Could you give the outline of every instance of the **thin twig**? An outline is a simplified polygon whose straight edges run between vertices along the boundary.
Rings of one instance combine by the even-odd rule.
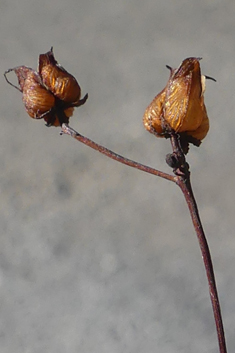
[[[177,182],[174,176],[155,169],[147,166],[126,158],[100,145],[95,142],[84,136],[83,136],[66,124],[62,124],[62,133],[69,135],[77,140],[94,149],[105,155],[110,158],[129,166],[140,170],[160,177],[168,180],[173,182]]]

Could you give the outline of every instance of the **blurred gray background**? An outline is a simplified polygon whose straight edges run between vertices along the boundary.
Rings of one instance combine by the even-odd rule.
[[[21,94],[6,83],[2,74],[10,67],[25,65],[36,69],[39,54],[47,52],[53,45],[56,59],[78,79],[84,93],[90,93],[86,105],[77,109],[69,122],[73,128],[122,155],[162,170],[171,172],[165,163],[165,155],[171,151],[169,141],[156,138],[145,131],[142,125],[142,114],[153,98],[165,85],[169,76],[166,64],[176,67],[188,56],[201,56],[202,73],[217,78],[217,83],[208,80],[205,99],[211,126],[210,131],[200,148],[191,147],[187,159],[191,166],[193,187],[213,257],[229,352],[235,352],[235,247],[234,186],[235,158],[234,153],[235,115],[235,2],[218,0],[187,1],[183,0],[100,0],[17,1],[1,0],[0,6],[1,88],[0,103],[1,120],[0,139],[1,191],[0,234],[0,345],[2,353],[93,353],[218,352],[217,341],[205,273],[196,237],[183,196],[176,185],[112,161],[69,137],[59,135],[60,128],[46,128],[43,121],[34,121],[28,117],[21,100]]]

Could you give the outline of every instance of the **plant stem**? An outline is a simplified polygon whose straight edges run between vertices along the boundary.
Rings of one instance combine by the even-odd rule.
[[[220,353],[227,353],[223,324],[222,317],[220,307],[219,299],[217,291],[216,284],[210,252],[203,228],[201,222],[196,202],[192,191],[191,186],[190,180],[184,181],[182,177],[178,177],[178,185],[181,189],[183,193],[189,209],[192,220],[198,239],[200,247],[208,281],[210,297],[211,299],[218,338]]]
[[[218,294],[217,290],[216,283],[210,251],[208,245],[204,231],[202,226],[197,205],[192,189],[190,178],[190,174],[189,167],[185,159],[185,157],[180,146],[179,140],[177,136],[173,134],[171,137],[172,148],[174,153],[179,156],[180,160],[182,163],[179,168],[174,171],[177,176],[176,184],[179,186],[183,193],[189,209],[192,220],[198,239],[206,272],[209,287],[209,291],[212,304],[218,339],[220,353],[226,353],[227,351],[224,331],[222,318]]]
[[[183,193],[189,209],[192,220],[198,239],[206,272],[209,287],[209,291],[212,304],[216,327],[219,345],[220,353],[227,353],[224,331],[222,318],[214,273],[210,252],[200,218],[196,202],[194,197],[190,180],[190,171],[180,144],[179,136],[173,132],[171,135],[171,142],[173,150],[173,154],[172,155],[176,164],[176,168],[174,170],[175,176],[163,172],[123,157],[108,149],[83,136],[73,129],[67,124],[62,124],[62,134],[66,134],[94,149],[112,159],[124,164],[143,171],[160,177],[176,183],[179,186]]]
[[[62,124],[62,133],[67,134],[86,145],[96,150],[110,158],[115,160],[121,163],[129,166],[143,171],[160,177],[166,179],[170,181],[176,182],[175,178],[174,176],[155,169],[147,166],[126,158],[100,145],[95,142],[84,136],[83,136],[66,124]]]

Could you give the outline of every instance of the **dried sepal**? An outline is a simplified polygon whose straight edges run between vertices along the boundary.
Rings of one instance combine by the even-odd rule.
[[[163,112],[165,97],[166,93],[164,88],[156,97],[155,97],[151,103],[147,108],[145,111],[143,119],[143,123],[145,128],[150,132],[154,133],[158,136],[160,137],[164,137],[164,132],[163,127],[164,117]]]
[[[23,98],[22,98],[25,105],[26,110],[30,117],[37,119],[45,118],[46,114],[49,114],[53,108],[55,104],[55,98],[52,93],[46,90],[41,84],[40,78],[36,72],[32,70],[29,70],[26,78],[22,87]],[[19,70],[15,70],[16,74],[20,74],[22,70],[18,69]]]
[[[203,117],[202,121],[200,125],[197,129],[193,131],[187,132],[188,134],[189,135],[198,140],[201,141],[205,138],[209,130],[209,120],[207,114],[205,104],[204,106]]]
[[[86,94],[83,99],[80,100],[81,90],[75,78],[58,64],[54,57],[52,49],[48,53],[39,55],[39,73],[25,66],[20,66],[6,71],[4,75],[8,83],[15,87],[22,93],[22,97],[26,110],[30,117],[37,119],[44,119],[48,126],[60,126],[64,123],[68,123],[69,119],[72,115],[75,107],[82,105],[86,102],[88,95]],[[16,86],[9,81],[7,75],[10,71],[14,71],[18,79],[19,86]]]
[[[178,69],[172,71],[171,75],[166,88],[166,93],[164,109],[164,115],[165,119],[176,133],[177,132],[192,131],[198,128],[202,122],[204,101],[202,93],[201,76],[199,61],[197,58],[189,58],[184,60]]]
[[[39,55],[39,62],[38,71],[43,83],[47,88],[50,91],[58,98],[64,102],[76,105],[79,101],[81,94],[81,90],[79,85],[75,78],[70,74],[55,60],[53,52],[53,47],[49,52]]]
[[[200,145],[200,141],[205,137],[209,129],[209,122],[204,102],[205,80],[205,76],[201,75],[200,66],[199,62],[200,58],[186,58],[177,69],[170,69],[170,76],[166,86],[154,99],[146,110],[143,119],[144,126],[149,131],[160,137],[168,137],[170,129],[180,134],[188,136],[188,141],[196,145]]]

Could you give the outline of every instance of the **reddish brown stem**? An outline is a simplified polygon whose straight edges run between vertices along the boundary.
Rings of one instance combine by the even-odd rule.
[[[193,193],[191,185],[189,167],[187,163],[183,152],[180,145],[179,138],[177,134],[172,133],[171,140],[173,151],[173,155],[176,166],[174,170],[175,176],[165,173],[121,156],[85,137],[80,134],[66,124],[62,124],[62,133],[69,135],[79,141],[96,150],[110,158],[124,164],[143,171],[163,178],[174,182],[179,186],[183,193],[189,209],[192,220],[198,239],[206,271],[209,287],[209,291],[213,309],[219,345],[220,353],[227,353],[224,331],[222,318],[216,284],[210,252],[200,218],[196,202]]]
[[[217,333],[219,345],[220,353],[226,353],[227,351],[224,331],[222,318],[218,294],[216,284],[212,261],[209,248],[200,218],[198,209],[191,186],[190,177],[189,167],[186,161],[179,143],[178,135],[172,135],[171,140],[173,151],[175,154],[179,156],[179,159],[182,164],[174,171],[177,176],[176,182],[182,191],[188,206],[192,220],[198,239],[200,247],[208,281],[210,297],[211,299],[213,310]]]
[[[100,145],[95,142],[84,136],[83,136],[66,124],[62,124],[62,133],[67,134],[79,141],[96,150],[110,158],[115,160],[121,163],[129,166],[143,171],[160,177],[171,181],[176,182],[175,177],[171,175],[155,169],[147,166],[126,158]]]
[[[198,239],[200,247],[208,281],[210,297],[211,299],[214,315],[217,333],[220,351],[220,353],[227,353],[224,331],[219,299],[217,291],[216,284],[210,252],[203,228],[201,222],[196,203],[191,187],[190,179],[185,182],[182,177],[178,177],[178,185],[181,189],[183,193],[189,209],[192,220]]]

